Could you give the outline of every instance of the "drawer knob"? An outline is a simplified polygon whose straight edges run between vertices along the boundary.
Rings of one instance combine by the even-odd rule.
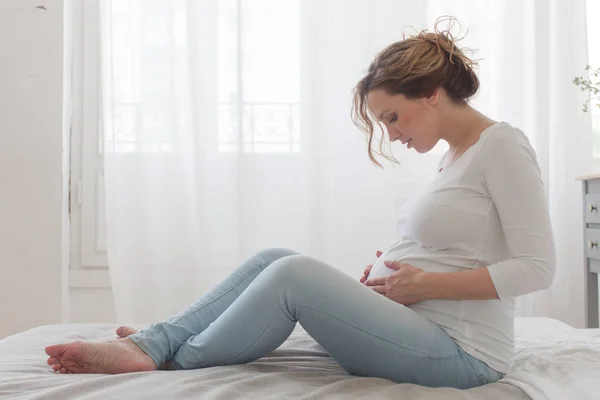
[[[592,214],[593,213],[598,211],[598,206],[594,204],[590,204],[589,206],[589,210]]]
[[[598,242],[590,241],[589,244],[589,248],[592,249],[596,248],[597,250],[598,246]]]

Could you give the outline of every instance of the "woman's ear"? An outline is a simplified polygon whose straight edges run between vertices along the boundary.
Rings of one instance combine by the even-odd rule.
[[[438,104],[440,99],[440,92],[441,92],[440,88],[439,88],[435,90],[432,95],[427,98],[427,102],[430,106],[434,106]]]

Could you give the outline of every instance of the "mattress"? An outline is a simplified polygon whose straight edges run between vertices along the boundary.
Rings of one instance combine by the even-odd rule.
[[[600,335],[597,331],[586,331],[573,342],[573,334],[579,331],[557,321],[545,319],[528,319],[516,321],[517,353],[515,369],[500,382],[467,390],[447,388],[427,388],[410,384],[398,384],[382,379],[349,376],[299,325],[288,340],[278,349],[266,357],[247,365],[217,367],[186,371],[160,371],[112,375],[90,374],[55,374],[46,363],[44,348],[47,344],[75,340],[100,340],[115,339],[115,324],[69,324],[38,327],[0,340],[0,398],[53,399],[143,399],[148,398],[221,400],[242,398],[253,399],[346,399],[352,398],[436,400],[515,399],[546,398],[544,391],[548,382],[539,376],[550,373],[553,367],[552,357],[557,357],[557,368],[561,375],[570,373],[564,369],[572,367],[581,374],[580,361],[574,367],[569,365],[557,344],[568,345],[568,353],[575,358],[584,358],[586,362],[598,362],[580,347],[589,345],[590,340],[599,349],[598,342]],[[599,375],[595,371],[595,381],[600,383]]]

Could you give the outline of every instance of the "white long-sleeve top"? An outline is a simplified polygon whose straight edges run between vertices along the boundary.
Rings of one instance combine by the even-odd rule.
[[[483,131],[478,141],[459,158],[441,171],[424,191],[414,196],[404,204],[397,223],[399,238],[375,263],[369,277],[386,276],[396,272],[384,266],[383,261],[395,260],[410,264],[428,272],[451,272],[487,267],[499,298],[494,300],[427,300],[409,307],[441,327],[466,351],[498,371],[506,373],[510,370],[513,358],[513,337],[515,300],[517,296],[547,288],[552,284],[555,270],[555,257],[554,242],[540,169],[527,137],[519,130],[501,121]]]

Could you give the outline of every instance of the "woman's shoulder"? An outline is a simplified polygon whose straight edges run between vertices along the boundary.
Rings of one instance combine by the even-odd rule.
[[[513,126],[506,122],[498,122],[481,134],[485,136],[483,138],[483,142],[481,148],[482,160],[493,160],[497,158],[509,158],[512,156],[518,157],[519,155],[523,155],[535,158],[535,153],[527,136],[522,130]]]
[[[485,144],[489,146],[495,144],[507,144],[505,145],[517,144],[524,141],[529,143],[528,139],[524,132],[508,123],[501,121],[503,122],[498,122],[491,126],[482,133]]]
[[[476,164],[476,169],[485,182],[496,179],[503,181],[510,180],[514,181],[518,178],[530,177],[532,172],[537,177],[542,176],[536,154],[526,134],[521,130],[507,123],[498,123],[496,128],[488,132],[484,138]]]

